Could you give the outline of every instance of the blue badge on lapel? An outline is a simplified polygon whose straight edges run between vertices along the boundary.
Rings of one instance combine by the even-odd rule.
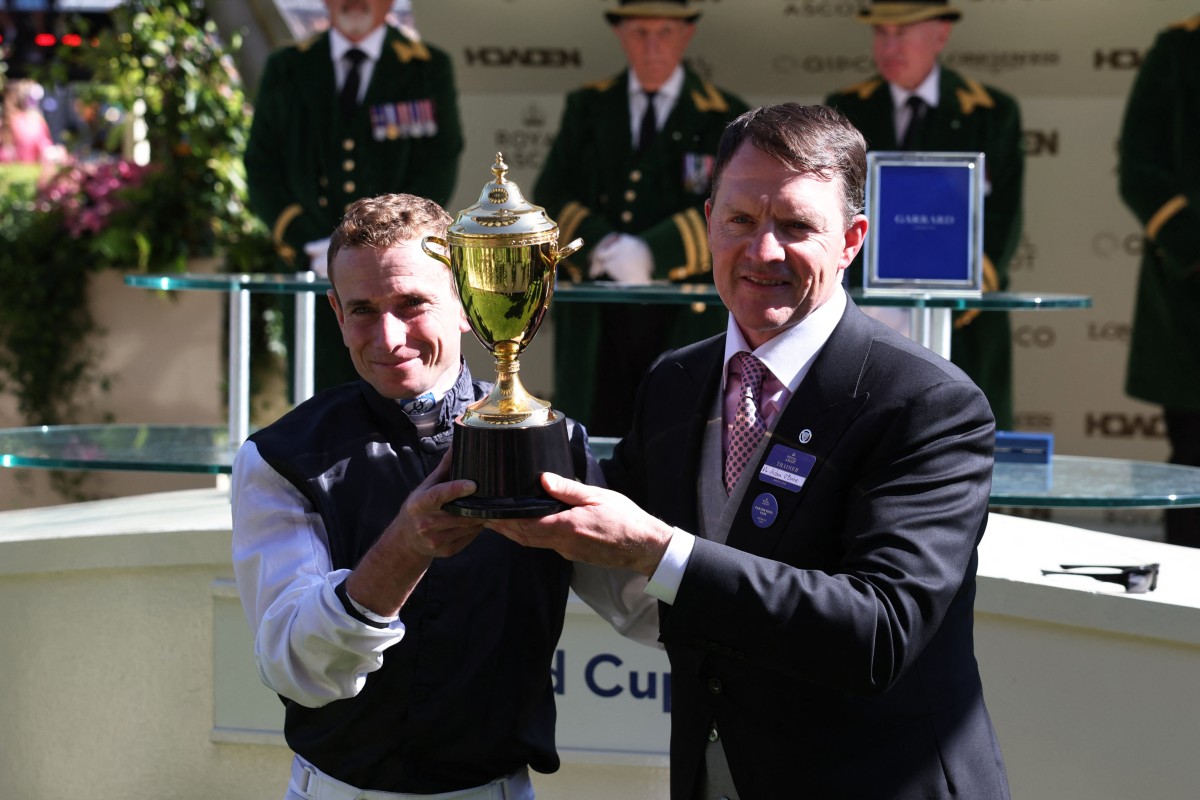
[[[816,460],[815,456],[781,444],[775,444],[770,451],[757,477],[763,481],[791,492],[800,492]]]
[[[766,528],[773,524],[778,515],[778,502],[772,494],[763,492],[755,500],[751,509],[751,520],[758,528]]]

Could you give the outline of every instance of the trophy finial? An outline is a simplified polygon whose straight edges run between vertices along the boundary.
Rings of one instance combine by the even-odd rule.
[[[503,157],[501,152],[497,152],[495,163],[491,170],[496,178],[496,182],[501,184],[506,182],[506,174],[508,170],[508,165],[504,162]]]

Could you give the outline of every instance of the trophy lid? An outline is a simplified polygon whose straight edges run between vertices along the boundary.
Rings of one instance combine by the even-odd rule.
[[[528,237],[531,243],[557,239],[557,224],[550,219],[542,207],[531,204],[525,199],[516,183],[507,180],[508,165],[503,161],[502,154],[498,152],[491,170],[495,177],[493,181],[485,185],[477,202],[468,208],[460,211],[455,221],[448,229],[448,239],[453,243],[466,237],[501,237],[507,239]]]

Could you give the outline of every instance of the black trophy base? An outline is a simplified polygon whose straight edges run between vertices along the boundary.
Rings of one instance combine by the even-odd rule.
[[[567,509],[568,505],[551,498],[541,486],[540,477],[543,472],[551,472],[570,478],[574,477],[565,417],[553,411],[554,419],[546,425],[526,428],[472,427],[455,420],[452,468],[453,479],[470,479],[476,483],[476,493],[451,502],[442,507],[449,513],[470,518],[495,519],[541,517]]]

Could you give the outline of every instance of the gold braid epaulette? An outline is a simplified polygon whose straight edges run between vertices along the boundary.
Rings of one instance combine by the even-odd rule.
[[[394,41],[392,45],[394,51],[402,63],[408,63],[413,60],[428,61],[432,58],[426,46],[421,41],[416,41],[409,43]]]
[[[1171,30],[1182,30],[1188,32],[1194,32],[1200,29],[1200,14],[1192,17],[1176,22],[1167,27]]]
[[[675,214],[671,218],[678,230],[684,251],[685,264],[668,270],[668,279],[679,282],[693,276],[711,272],[711,255],[707,245],[706,226],[703,216],[694,208],[690,208]]]
[[[296,254],[294,248],[287,244],[284,238],[284,233],[292,221],[303,213],[303,208],[299,203],[288,205],[278,216],[272,229],[272,237],[277,254],[289,265],[294,264]]]

